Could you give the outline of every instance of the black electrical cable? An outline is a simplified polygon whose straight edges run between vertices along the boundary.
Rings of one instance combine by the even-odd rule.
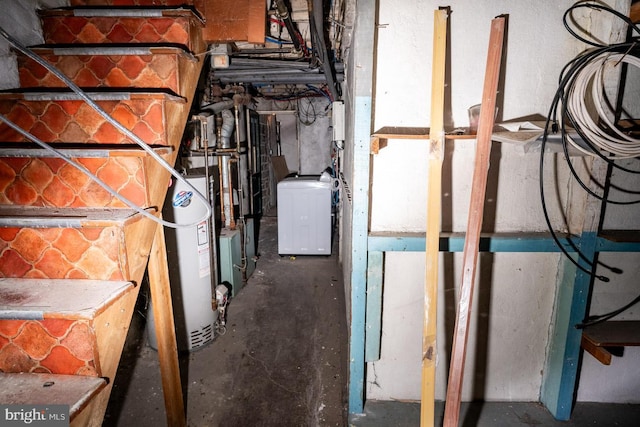
[[[634,305],[640,302],[640,294],[637,297],[627,304],[617,309],[605,314],[600,315],[590,316],[584,321],[581,323],[576,325],[576,328],[581,329],[599,323],[603,322],[610,319],[623,312]]]
[[[608,190],[611,186],[610,179],[612,168],[631,174],[639,174],[640,172],[617,164],[614,156],[609,157],[600,152],[600,148],[590,141],[586,134],[567,106],[569,98],[576,83],[576,76],[594,60],[608,54],[616,54],[640,56],[636,39],[623,43],[611,45],[604,45],[583,37],[576,33],[568,23],[568,18],[574,10],[581,8],[587,8],[610,13],[622,20],[628,25],[630,36],[634,30],[640,35],[640,29],[628,17],[608,7],[591,3],[578,3],[567,9],[563,17],[563,23],[568,32],[581,41],[593,47],[579,55],[564,66],[560,74],[559,87],[554,96],[546,121],[541,143],[540,166],[540,195],[543,214],[552,238],[563,253],[577,268],[592,277],[605,282],[609,281],[608,277],[596,274],[596,266],[600,265],[617,274],[622,273],[621,269],[608,266],[599,261],[589,260],[579,249],[571,238],[567,239],[568,245],[572,247],[580,259],[590,266],[591,271],[579,263],[560,242],[551,224],[546,203],[544,189],[544,155],[550,129],[554,133],[560,132],[564,156],[572,175],[582,188],[591,196],[606,203],[622,205],[638,204],[640,200],[628,201],[609,200]],[[606,162],[608,166],[607,181],[605,186],[598,184],[603,190],[603,194],[599,195],[587,186],[576,171],[570,158],[568,144],[569,139],[568,124],[574,129],[595,157],[599,157]],[[623,307],[606,314],[592,317],[575,327],[581,328],[607,320],[622,312],[640,301],[640,295]],[[639,194],[640,192],[623,189],[616,187],[617,190],[631,194]],[[563,118],[558,127],[558,115]]]
[[[539,180],[540,188],[540,197],[544,218],[550,233],[554,241],[563,254],[581,271],[604,282],[611,281],[608,277],[600,275],[595,275],[595,269],[593,261],[588,259],[579,249],[572,240],[571,238],[567,238],[567,243],[572,247],[579,258],[592,267],[591,271],[579,264],[579,262],[570,255],[568,251],[560,241],[551,223],[548,212],[544,190],[544,155],[550,127],[557,133],[557,121],[555,117],[561,96],[564,91],[563,88],[567,83],[569,77],[573,75],[572,70],[567,71],[567,66],[565,66],[559,88],[556,92],[546,121],[541,143],[540,166],[539,165],[540,176]],[[584,55],[581,57],[576,58],[570,62],[581,64],[584,60]],[[621,271],[617,268],[614,272]],[[565,154],[567,159],[569,155]],[[553,120],[553,125],[550,124]]]
[[[559,103],[562,106],[561,111],[561,117],[565,117],[571,124],[574,131],[575,130],[594,155],[621,171],[633,174],[640,174],[640,171],[627,168],[615,163],[615,161],[601,153],[600,149],[590,142],[578,123],[572,116],[570,112],[567,108],[569,94],[575,82],[575,76],[594,58],[605,52],[618,50],[632,44],[626,43],[623,44],[604,48],[582,56],[579,61],[575,61],[570,70],[560,82],[559,96],[554,99],[553,120],[557,121],[557,107]],[[590,190],[575,171],[572,164],[569,160],[568,147],[568,135],[566,121],[562,121],[562,125],[560,129],[562,132],[563,149],[572,173],[584,190],[594,197],[601,199],[598,195]],[[628,202],[621,202],[610,200],[608,202],[614,204],[634,204],[640,202],[639,200]]]
[[[548,137],[549,119],[547,121],[541,142],[541,147],[540,164],[539,169],[540,171],[539,186],[541,202],[544,218],[551,236],[558,247],[561,251],[579,270],[604,282],[610,282],[609,278],[605,276],[595,274],[595,267],[593,261],[589,260],[577,247],[572,241],[570,237],[566,240],[575,251],[579,258],[584,261],[592,267],[591,271],[580,264],[574,257],[570,255],[568,251],[560,241],[555,232],[551,223],[546,204],[544,189],[544,153]]]

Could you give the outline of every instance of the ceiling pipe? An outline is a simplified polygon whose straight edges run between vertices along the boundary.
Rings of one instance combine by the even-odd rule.
[[[295,27],[291,17],[287,6],[283,0],[274,0],[276,5],[277,11],[279,16],[284,22],[291,39],[297,52],[302,50],[306,52],[306,49],[303,48],[299,31]]]
[[[313,74],[289,73],[282,73],[274,75],[268,74],[258,74],[254,72],[253,74],[240,76],[236,75],[226,75],[216,76],[222,84],[244,83],[267,84],[321,84],[326,83],[326,79],[324,75],[319,73]],[[338,79],[343,81],[343,76],[339,75]]]
[[[272,59],[248,58],[234,58],[229,68],[225,69],[226,70],[248,68],[254,68],[258,67],[263,68],[285,68],[305,70],[314,70],[314,68],[310,68],[309,62],[292,61],[288,60]],[[337,63],[335,66],[336,72],[342,71],[344,67],[342,63]]]
[[[323,0],[307,0],[310,17],[310,24],[312,32],[312,40],[316,39],[313,47],[318,56],[326,78],[326,81],[333,101],[340,99],[340,89],[339,85],[336,81],[336,75],[333,63],[329,58],[327,47],[324,35],[324,17]]]

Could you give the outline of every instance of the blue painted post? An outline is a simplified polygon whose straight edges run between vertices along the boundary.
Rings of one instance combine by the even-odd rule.
[[[350,331],[349,354],[349,414],[364,413],[365,351],[366,285],[368,250],[367,244],[369,213],[370,156],[373,79],[376,1],[357,1],[356,6],[351,61],[350,73],[348,77],[351,83],[349,104],[354,109],[349,116],[352,120],[353,128],[353,147],[345,147],[345,151],[352,149],[352,164],[346,165],[352,178],[349,184],[352,190],[351,235],[351,270]]]
[[[578,369],[581,352],[581,343],[582,331],[574,326],[581,323],[585,318],[591,284],[591,276],[579,270],[569,261],[565,261],[563,273],[558,285],[556,301],[556,310],[552,335],[550,339],[546,365],[541,390],[541,401],[556,419],[565,421],[570,419],[578,376]],[[581,237],[580,244],[580,249],[587,259],[594,259],[598,240],[596,232],[584,232]],[[581,259],[578,263],[589,271],[591,267]]]
[[[367,247],[369,201],[369,163],[371,100],[371,98],[356,98],[356,120],[354,132],[354,162],[351,252],[352,257],[351,284],[350,366],[349,375],[349,413],[362,413],[364,409],[365,353],[366,284],[367,262],[368,256]],[[368,114],[363,113],[368,110]]]

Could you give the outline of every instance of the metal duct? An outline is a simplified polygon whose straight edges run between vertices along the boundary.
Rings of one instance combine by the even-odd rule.
[[[231,137],[233,133],[234,128],[235,118],[233,113],[230,109],[226,109],[221,111],[222,118],[223,120],[221,128],[221,139],[220,143],[222,148],[231,148]],[[231,107],[233,107],[233,100],[231,103]]]
[[[234,102],[233,100],[229,100],[227,101],[222,101],[215,103],[208,104],[201,107],[201,111],[206,111],[210,112],[214,114],[217,114],[224,110],[227,110],[234,107]]]

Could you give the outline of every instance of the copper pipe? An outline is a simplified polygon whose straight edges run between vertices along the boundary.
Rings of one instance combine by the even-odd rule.
[[[220,158],[218,161],[219,179],[220,201],[221,224],[224,224],[226,219],[224,212],[224,192],[222,186],[223,180],[222,163]]]
[[[232,157],[228,162],[228,169],[229,191],[229,212],[230,210],[229,226],[231,230],[235,230],[236,225],[234,217],[233,198],[233,186],[231,170],[231,166],[232,162],[237,162],[237,159]]]

